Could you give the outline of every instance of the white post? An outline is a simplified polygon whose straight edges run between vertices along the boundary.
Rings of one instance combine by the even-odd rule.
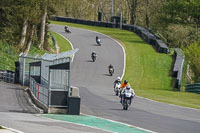
[[[113,8],[114,4],[114,0],[112,0],[112,11],[111,18],[114,14],[114,6]]]
[[[122,29],[122,13],[121,11],[120,22],[120,29]]]
[[[24,56],[23,67],[23,85],[24,87],[25,77],[25,70],[26,72],[25,68],[26,60]]]

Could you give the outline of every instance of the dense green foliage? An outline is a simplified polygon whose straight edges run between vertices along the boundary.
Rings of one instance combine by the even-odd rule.
[[[18,56],[16,49],[12,46],[11,46],[4,42],[0,42],[0,70],[15,70],[15,66],[14,61],[16,61],[19,59],[17,58]]]
[[[193,70],[195,71],[193,79],[195,82],[199,82],[200,80],[200,45],[196,42],[194,43],[193,43],[185,48],[183,48],[184,50],[184,54],[185,52],[186,57],[188,60],[192,69]]]

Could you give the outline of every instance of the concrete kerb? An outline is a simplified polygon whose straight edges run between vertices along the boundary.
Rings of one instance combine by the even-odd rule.
[[[30,88],[27,87],[26,91],[27,91],[32,100],[34,103],[38,106],[36,106],[32,103],[32,104],[37,111],[38,109],[40,113],[53,113],[62,114],[66,114],[67,113],[67,109],[63,109],[59,108],[51,107],[50,108],[38,100],[33,93]],[[27,97],[28,101],[30,101],[31,102],[31,100],[28,100],[30,99],[28,98]]]
[[[36,110],[41,113],[56,113],[63,114],[67,114],[67,110],[65,109],[49,108],[44,104],[37,99],[29,87],[28,86],[25,90],[25,94],[27,91],[27,95],[26,98],[29,102],[32,106],[33,105]],[[79,88],[74,86],[71,86],[72,91],[71,92],[71,96],[74,97],[80,97],[79,92]],[[31,102],[33,101],[34,103]],[[30,95],[30,99],[29,97]]]
[[[27,99],[35,108],[35,109],[39,110],[40,113],[47,113],[48,111],[48,107],[44,104],[39,101],[34,95],[30,88],[28,86],[25,90],[25,92],[27,92],[31,99],[31,101],[28,96]],[[34,104],[32,102],[33,100]],[[35,106],[36,103],[37,106]],[[38,108],[39,107],[41,108]]]

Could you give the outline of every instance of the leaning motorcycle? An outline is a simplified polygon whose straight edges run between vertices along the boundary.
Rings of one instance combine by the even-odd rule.
[[[123,96],[122,105],[124,110],[128,110],[128,106],[129,108],[133,95],[132,97],[132,93],[127,93],[123,94]]]
[[[109,72],[110,76],[112,76],[114,72],[114,68],[109,68]]]
[[[114,89],[115,95],[118,96],[120,92],[120,88],[121,84],[120,83],[116,83]]]
[[[70,33],[72,32],[68,29],[65,29],[65,32]]]

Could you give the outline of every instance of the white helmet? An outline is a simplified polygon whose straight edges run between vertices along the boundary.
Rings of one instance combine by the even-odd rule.
[[[129,84],[126,88],[126,89],[130,89],[131,88]]]
[[[121,80],[121,78],[119,77],[116,78],[119,80]]]

